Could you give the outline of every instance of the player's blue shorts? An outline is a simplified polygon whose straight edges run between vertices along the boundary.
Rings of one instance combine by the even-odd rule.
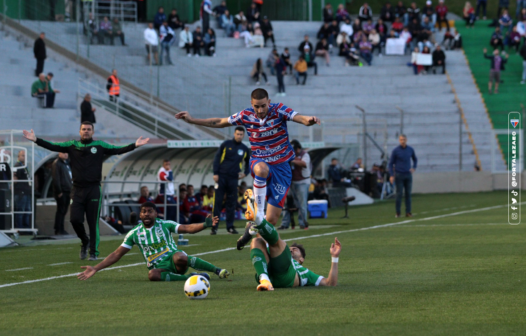
[[[269,169],[269,175],[267,179],[267,202],[272,205],[279,208],[283,208],[286,200],[286,196],[291,184],[292,176],[291,166],[289,162],[282,163],[277,165],[271,165],[260,159],[250,159],[250,168],[253,178],[255,175],[253,168],[257,163],[261,162],[266,163]]]

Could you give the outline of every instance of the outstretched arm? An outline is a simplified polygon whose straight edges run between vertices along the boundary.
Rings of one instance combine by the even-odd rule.
[[[93,276],[97,272],[118,262],[130,249],[126,248],[120,245],[119,248],[109,255],[101,262],[95,266],[81,266],[82,269],[86,270],[77,276],[79,280],[86,280]]]
[[[23,136],[27,139],[34,142],[39,146],[47,149],[51,151],[57,152],[68,153],[68,148],[72,145],[72,141],[64,142],[51,142],[44,140],[40,138],[37,138],[33,130],[29,131],[23,130]]]
[[[186,233],[193,234],[201,231],[207,228],[214,226],[219,222],[219,218],[217,216],[212,218],[212,216],[208,215],[204,223],[194,224],[184,225],[180,225],[178,228],[177,233]]]
[[[335,286],[337,285],[338,277],[338,260],[341,249],[341,243],[337,240],[339,239],[335,238],[335,242],[331,245],[330,252],[332,259],[331,268],[328,277],[321,280],[320,285],[321,286]]]
[[[193,124],[213,128],[222,128],[232,126],[228,121],[228,118],[218,118],[198,119],[192,118],[188,112],[185,111],[175,114],[175,119],[182,120],[190,124]]]
[[[305,116],[298,114],[296,114],[293,118],[293,120],[294,122],[302,124],[306,126],[310,126],[318,124],[318,125],[321,124],[321,120],[318,118],[314,116]]]

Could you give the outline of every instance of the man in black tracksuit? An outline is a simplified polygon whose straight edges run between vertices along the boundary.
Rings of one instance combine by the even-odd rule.
[[[73,183],[71,213],[70,220],[75,231],[82,242],[80,257],[81,261],[87,257],[87,250],[89,245],[90,260],[97,260],[99,240],[99,233],[98,220],[101,202],[101,188],[100,188],[102,165],[106,156],[123,154],[131,151],[147,143],[150,138],[144,139],[140,138],[134,143],[124,146],[114,146],[102,141],[93,140],[94,128],[93,124],[89,122],[82,122],[80,129],[80,140],[73,140],[65,142],[54,143],[36,137],[33,131],[29,132],[24,130],[24,137],[42,147],[55,152],[68,153],[72,172]],[[86,217],[90,232],[90,238],[86,234],[84,226],[84,214]]]
[[[234,139],[223,142],[215,156],[213,164],[214,181],[216,182],[214,207],[213,208],[214,216],[219,216],[223,207],[223,199],[226,193],[225,209],[226,207],[226,219],[227,231],[232,234],[238,233],[233,226],[238,189],[238,180],[244,178],[249,172],[249,166],[250,152],[247,146],[242,143],[245,131],[243,127],[240,126],[235,128]],[[215,235],[217,231],[217,226],[212,228],[211,234]],[[244,173],[240,173],[243,161],[245,162]]]

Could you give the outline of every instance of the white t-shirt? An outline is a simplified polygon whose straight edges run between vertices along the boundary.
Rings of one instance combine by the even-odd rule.
[[[145,43],[150,45],[153,46],[158,46],[158,38],[157,33],[155,30],[155,29],[146,28],[144,32],[144,35]]]

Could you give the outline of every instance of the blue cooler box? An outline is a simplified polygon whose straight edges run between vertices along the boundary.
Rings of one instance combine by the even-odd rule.
[[[308,201],[308,208],[309,218],[327,218],[328,206],[328,201],[326,200],[310,200],[312,201]]]

